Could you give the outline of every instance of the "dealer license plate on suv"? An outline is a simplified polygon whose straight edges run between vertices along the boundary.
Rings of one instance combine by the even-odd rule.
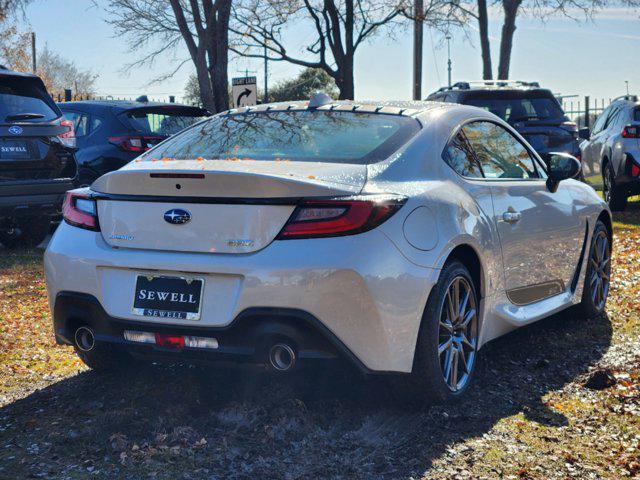
[[[134,300],[132,312],[136,315],[172,319],[198,320],[200,318],[201,298],[204,283],[204,279],[178,277],[137,275]]]

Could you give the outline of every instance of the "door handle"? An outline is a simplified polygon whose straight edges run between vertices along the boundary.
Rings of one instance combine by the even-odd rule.
[[[503,213],[502,217],[504,222],[510,223],[514,223],[518,222],[521,218],[522,217],[521,213],[510,209],[510,210],[507,211]]]

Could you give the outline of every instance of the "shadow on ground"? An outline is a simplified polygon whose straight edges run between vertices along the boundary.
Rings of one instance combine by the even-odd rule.
[[[427,473],[433,461],[458,442],[487,433],[498,420],[521,412],[542,425],[564,426],[567,419],[545,407],[541,398],[551,390],[559,389],[597,362],[610,345],[612,330],[607,316],[586,320],[563,313],[508,335],[485,348],[482,372],[473,393],[463,404],[425,407],[413,410],[398,406],[384,381],[367,381],[339,369],[303,371],[289,377],[277,377],[240,368],[218,369],[206,373],[185,367],[145,369],[116,376],[100,376],[89,371],[57,383],[0,409],[0,478],[85,478],[92,472],[91,478],[406,478]]]

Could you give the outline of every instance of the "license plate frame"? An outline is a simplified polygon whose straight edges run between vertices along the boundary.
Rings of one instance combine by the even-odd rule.
[[[166,319],[187,320],[195,321],[200,320],[202,312],[202,305],[205,282],[205,279],[201,277],[178,275],[146,274],[136,274],[133,292],[132,313],[137,316],[148,318]],[[187,284],[182,286],[184,291],[177,291],[173,290],[169,287],[156,284],[156,288],[166,288],[159,293],[165,293],[170,299],[174,295],[193,295],[196,291],[198,295],[197,300],[190,309],[184,310],[173,308],[162,308],[150,306],[149,301],[161,302],[175,307],[175,301],[155,298],[151,299],[144,298],[144,299],[139,298],[140,291],[143,290],[140,285],[147,286],[153,282],[159,280],[163,283],[169,283],[179,281]],[[196,287],[190,287],[195,282]],[[191,303],[187,301],[178,303]],[[153,292],[158,293],[158,289]],[[186,300],[191,300],[188,296]]]

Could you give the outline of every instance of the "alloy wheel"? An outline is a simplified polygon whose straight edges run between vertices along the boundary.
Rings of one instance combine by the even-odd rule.
[[[603,310],[608,296],[610,284],[611,260],[611,250],[609,240],[605,231],[599,231],[594,238],[590,261],[591,270],[590,271],[589,284],[590,292],[594,307],[599,311]]]
[[[476,301],[473,288],[468,280],[462,276],[457,276],[450,283],[440,309],[438,354],[443,377],[448,387],[452,392],[456,392],[464,388],[470,377],[475,363],[476,357],[478,330],[478,321]]]

